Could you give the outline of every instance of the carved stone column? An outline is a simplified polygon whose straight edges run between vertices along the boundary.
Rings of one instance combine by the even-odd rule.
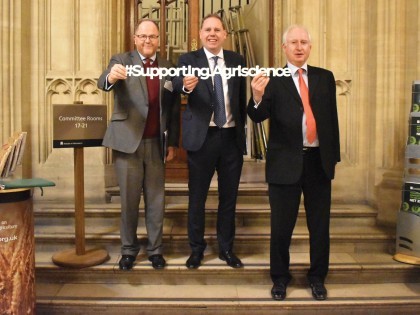
[[[414,53],[420,49],[418,37],[420,6],[418,1],[410,0],[399,2],[380,0],[376,2],[377,17],[376,22],[376,57],[372,61],[372,65],[376,65],[376,126],[373,134],[375,142],[371,153],[375,158],[376,198],[379,212],[378,219],[383,223],[389,225],[395,224],[401,201],[401,193],[403,178],[404,159],[408,130],[407,124],[410,110],[412,81],[419,78],[419,55]]]
[[[30,23],[31,1],[25,0],[16,1],[0,0],[0,17],[2,24],[0,35],[1,44],[0,49],[0,58],[2,61],[0,68],[0,86],[1,90],[0,107],[0,138],[1,144],[6,143],[11,135],[16,131],[31,131],[29,111],[30,113],[31,93],[31,81],[28,72],[30,65],[30,49],[32,40],[30,32]],[[30,176],[31,167],[30,162],[30,141],[27,145],[27,152],[24,157],[23,164],[24,164],[23,175]],[[21,176],[21,173],[15,175]]]

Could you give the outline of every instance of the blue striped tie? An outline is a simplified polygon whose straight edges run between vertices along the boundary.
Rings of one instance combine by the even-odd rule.
[[[217,126],[221,128],[226,122],[226,118],[225,105],[223,89],[223,84],[221,75],[218,73],[214,75],[214,94],[215,98],[214,117],[214,121]],[[216,68],[218,59],[220,57],[216,56],[215,56],[211,58],[214,60],[215,64],[214,70]]]

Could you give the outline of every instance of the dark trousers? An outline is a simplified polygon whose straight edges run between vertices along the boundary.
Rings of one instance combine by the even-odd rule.
[[[235,233],[235,214],[238,189],[243,162],[243,156],[236,144],[235,128],[224,128],[210,127],[203,145],[198,151],[188,151],[189,183],[188,228],[189,239],[192,252],[197,253],[203,253],[207,245],[204,238],[205,226],[205,205],[212,177],[217,170],[219,201],[217,219],[217,238],[220,251],[232,250]]]
[[[329,232],[331,197],[331,180],[327,178],[322,168],[319,149],[303,152],[304,156],[303,161],[303,171],[299,181],[295,184],[285,185],[269,184],[269,195],[271,211],[271,232],[270,255],[270,272],[273,283],[283,282],[288,283],[291,278],[289,271],[290,257],[289,250],[292,234],[296,223],[302,191],[304,196],[304,204],[308,229],[310,237],[310,268],[307,274],[309,282],[323,282],[328,272],[329,260],[329,249],[330,245]]]

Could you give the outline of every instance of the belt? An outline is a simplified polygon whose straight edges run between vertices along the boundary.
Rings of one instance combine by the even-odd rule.
[[[228,132],[234,131],[236,127],[229,127],[225,128],[215,127],[212,126],[208,128],[208,131],[212,131],[213,132],[217,131]]]
[[[319,150],[319,147],[303,147],[303,153],[307,153],[317,151]]]

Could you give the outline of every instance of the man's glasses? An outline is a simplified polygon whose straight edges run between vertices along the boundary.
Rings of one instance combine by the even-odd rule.
[[[146,41],[146,39],[148,39],[152,41],[153,40],[155,40],[159,38],[159,35],[149,35],[141,34],[139,35],[135,34],[136,37],[139,38],[140,41]]]

